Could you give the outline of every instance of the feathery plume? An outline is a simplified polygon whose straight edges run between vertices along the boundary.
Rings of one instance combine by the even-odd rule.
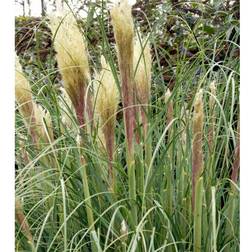
[[[148,105],[150,97],[151,79],[151,58],[150,47],[149,42],[145,40],[144,39],[142,43],[137,39],[135,40],[134,49],[134,53],[133,64],[135,73],[135,77],[136,93],[137,97],[136,98],[137,103],[139,103],[143,105]],[[143,126],[144,130],[144,135],[146,139],[147,133],[147,120],[146,111],[147,107],[141,106],[140,109]]]
[[[134,92],[133,69],[133,44],[134,30],[133,21],[131,13],[131,7],[126,0],[121,1],[120,5],[114,7],[111,11],[112,24],[113,26],[116,43],[117,52],[121,79],[122,89],[122,99],[124,110],[124,120],[126,132],[127,147],[131,157],[132,156],[133,150],[133,144],[135,124],[135,110],[133,106],[134,104]]]
[[[17,102],[19,106],[19,110],[26,123],[27,126],[31,123],[33,111],[33,106],[32,93],[30,85],[27,79],[24,74],[17,55],[16,54],[15,65],[16,70],[15,77],[15,92],[16,102]]]
[[[150,98],[151,78],[151,59],[150,46],[149,42],[145,40],[144,39],[142,43],[137,39],[135,40],[134,49],[134,62],[133,60],[135,75],[135,79],[137,94],[137,98],[141,104],[146,104],[148,103]]]
[[[64,82],[64,86],[74,106],[79,124],[82,126],[85,122],[85,113],[87,113],[90,120],[92,120],[92,116],[91,99],[90,95],[86,95],[88,84],[90,80],[90,76],[87,52],[84,40],[77,23],[72,13],[68,13],[64,18],[53,16],[50,17],[50,23],[49,25],[54,37],[54,45],[57,53],[56,57],[62,77]],[[85,97],[87,97],[87,101],[85,101]]]
[[[19,106],[18,108],[20,113],[29,132],[32,138],[34,144],[35,142],[35,145],[38,141],[36,131],[34,127],[35,123],[35,119],[34,112],[36,105],[32,98],[32,93],[30,85],[22,70],[22,68],[20,64],[18,56],[16,54],[15,63],[16,70],[15,77],[15,95],[16,101]]]
[[[131,6],[129,5],[127,0],[123,0],[119,5],[112,8],[111,12],[112,24],[114,29],[118,52],[120,55],[129,56],[132,58],[133,54],[133,46],[134,28],[132,16],[131,11]],[[119,61],[120,59],[122,60],[123,59],[119,57]]]
[[[192,206],[194,210],[195,194],[195,189],[197,181],[200,177],[203,171],[203,165],[204,167],[203,160],[202,144],[203,134],[203,122],[204,118],[203,103],[203,99],[202,101],[203,92],[201,88],[196,95],[194,103],[193,125],[193,136],[192,157]]]
[[[95,87],[96,101],[96,105],[95,109],[99,116],[102,131],[104,136],[105,144],[109,159],[109,179],[111,183],[111,187],[113,188],[114,182],[114,176],[112,163],[113,159],[114,145],[115,127],[116,117],[116,113],[119,101],[119,96],[117,87],[110,67],[106,62],[104,57],[102,55],[101,60],[102,70],[97,77],[97,81]]]

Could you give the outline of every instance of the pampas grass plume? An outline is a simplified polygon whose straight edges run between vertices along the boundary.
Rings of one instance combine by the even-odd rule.
[[[52,31],[54,38],[54,45],[57,53],[56,57],[63,80],[65,89],[69,96],[75,108],[78,120],[80,125],[84,125],[84,120],[85,112],[89,113],[89,117],[91,117],[91,103],[90,96],[86,102],[85,98],[89,81],[90,81],[90,76],[87,52],[84,40],[77,23],[72,13],[68,13],[63,19],[59,17],[53,16],[50,17],[50,23],[49,25]]]
[[[32,117],[31,119],[33,112],[33,108],[32,93],[30,85],[28,81],[24,75],[22,68],[20,64],[18,56],[16,56],[15,63],[16,72],[15,75],[15,94],[16,100],[19,106],[19,110],[25,120],[27,124],[30,124]]]
[[[122,0],[120,4],[119,5],[112,8],[111,12],[112,24],[114,29],[115,37],[117,45],[117,48],[120,54],[128,55],[129,56],[133,55],[133,46],[134,28],[133,21],[131,13],[131,6],[129,5],[127,0]]]
[[[132,16],[131,11],[131,7],[126,0],[121,1],[120,5],[115,6],[111,11],[112,24],[113,26],[115,39],[120,72],[122,89],[122,99],[124,110],[124,121],[126,132],[127,148],[128,156],[130,157],[131,161],[134,150],[133,149],[133,144],[135,124],[135,108],[133,108],[134,102],[134,92],[133,69],[133,52],[134,54],[133,46],[134,28]]]
[[[137,39],[135,40],[134,49],[134,58],[133,65],[134,63],[135,78],[134,76],[136,86],[137,94],[137,98],[141,104],[147,104],[149,101],[150,96],[151,80],[151,63],[152,63],[151,59],[150,46],[149,42],[145,40],[144,39],[142,43]]]
[[[102,70],[98,76],[97,75],[97,80],[98,80],[95,87],[96,99],[96,108],[95,108],[99,115],[101,120],[102,126],[104,123],[104,125],[108,123],[114,125],[115,121],[115,114],[118,106],[119,100],[119,96],[118,89],[115,82],[112,72],[109,65],[106,62],[104,57],[102,55],[101,60]]]
[[[193,192],[192,201],[193,207],[194,209],[195,193],[195,188],[197,181],[201,175],[203,171],[203,154],[202,149],[203,127],[204,114],[203,107],[203,92],[201,88],[196,95],[194,103],[193,125],[193,136],[192,157],[192,180]]]
[[[115,126],[116,116],[116,112],[118,107],[119,99],[119,95],[117,87],[111,70],[109,66],[106,62],[104,57],[102,55],[101,60],[102,70],[97,76],[97,81],[95,87],[96,101],[96,105],[95,110],[97,111],[98,117],[100,120],[101,128],[103,135],[102,139],[104,139],[106,148],[108,154],[109,160],[109,178],[111,183],[112,189],[114,185],[113,179],[114,181],[114,176],[112,164],[113,159],[114,145]]]

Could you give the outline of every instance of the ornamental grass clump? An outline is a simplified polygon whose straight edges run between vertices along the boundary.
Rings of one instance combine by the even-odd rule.
[[[99,120],[99,127],[100,127],[104,137],[106,150],[108,155],[109,163],[109,171],[108,169],[110,187],[113,191],[114,185],[113,159],[115,140],[116,113],[118,108],[119,98],[119,94],[114,77],[111,70],[104,57],[102,55],[101,60],[102,70],[97,76],[97,80],[95,86],[95,95],[96,99],[95,110],[97,112]]]
[[[111,9],[111,20],[105,7],[110,3],[83,5],[88,15],[79,21],[71,13],[59,18],[51,17],[50,25],[53,32],[52,40],[57,54],[50,53],[44,62],[46,67],[42,69],[37,59],[25,63],[27,72],[31,70],[30,78],[24,76],[21,66],[17,64],[16,87],[17,116],[16,125],[16,170],[16,251],[89,251],[93,252],[112,251],[124,252],[157,251],[230,252],[239,251],[239,161],[240,157],[239,140],[239,98],[236,94],[239,81],[239,63],[232,57],[224,57],[221,65],[215,64],[215,56],[222,55],[222,41],[217,27],[212,40],[202,41],[200,25],[194,29],[201,43],[194,51],[195,42],[190,33],[183,33],[184,48],[174,48],[173,35],[177,36],[177,32],[170,32],[167,39],[166,12],[164,18],[150,19],[135,5],[132,10],[126,0]],[[90,48],[93,70],[90,66],[83,36],[77,25],[83,21]],[[237,43],[230,43],[226,53],[237,51]],[[114,30],[115,44],[111,32],[110,20]],[[44,42],[43,37],[36,36],[36,42]],[[134,33],[134,25],[142,32]],[[24,62],[28,55],[21,52]],[[171,8],[168,0],[165,10]],[[175,8],[171,17],[177,17]],[[155,15],[163,10],[156,8]],[[136,16],[135,25],[131,13]],[[218,79],[218,85],[210,82]],[[176,23],[181,24],[182,19],[177,19]],[[141,18],[147,19],[142,24]],[[179,26],[180,30],[186,27]]]
[[[92,119],[92,101],[90,93],[88,91],[88,87],[90,80],[90,76],[88,58],[86,47],[83,36],[78,27],[78,25],[72,13],[69,13],[62,17],[51,16],[49,25],[54,37],[54,46],[57,53],[56,57],[63,80],[63,85],[71,100],[75,109],[76,114],[79,125],[83,127],[85,123]]]

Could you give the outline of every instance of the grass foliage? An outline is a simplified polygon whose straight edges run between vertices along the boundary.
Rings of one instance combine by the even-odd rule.
[[[33,100],[51,115],[52,126],[44,118],[43,123],[44,130],[48,133],[52,127],[54,136],[52,140],[40,142],[39,146],[35,144],[19,111],[20,104],[17,104],[16,123],[16,251],[57,251],[61,252],[74,251],[144,251],[148,252],[161,251],[216,251],[234,252],[239,251],[239,181],[236,176],[230,176],[239,162],[239,89],[239,57],[232,57],[239,49],[239,25],[229,20],[234,32],[231,37],[224,32],[211,33],[210,39],[196,36],[198,30],[202,31],[199,20],[192,30],[180,12],[174,17],[186,24],[188,36],[183,42],[183,47],[188,49],[192,45],[197,47],[197,52],[190,58],[183,52],[176,53],[176,58],[160,46],[157,25],[148,30],[148,39],[151,47],[152,59],[151,91],[149,104],[145,104],[144,111],[148,124],[148,132],[144,134],[142,121],[137,119],[135,131],[140,140],[134,142],[134,146],[135,198],[131,195],[132,172],[128,174],[127,151],[127,142],[124,125],[123,114],[126,108],[120,103],[116,114],[115,131],[115,144],[112,165],[114,173],[114,184],[112,189],[108,171],[111,161],[104,146],[99,124],[95,118],[87,121],[84,127],[89,129],[82,133],[78,141],[79,124],[74,111],[66,97],[59,89],[58,79],[52,77],[59,70],[48,64],[46,69],[40,69],[39,78],[26,74],[31,87]],[[195,95],[201,88],[202,92],[203,111],[204,113],[201,151],[203,155],[203,171],[195,186],[195,205],[192,209],[193,122]],[[121,84],[115,45],[107,40],[105,22],[109,16],[107,9],[102,9],[102,15],[97,14],[99,31],[101,31],[101,47],[94,49],[88,42],[88,49],[91,55],[103,54],[111,70],[115,82],[121,95]],[[101,68],[99,60],[92,58],[90,65],[92,70]],[[173,80],[169,82],[163,78],[165,73],[173,74]],[[161,67],[160,58],[167,61],[168,67]],[[135,31],[136,37],[140,36],[137,28],[139,24],[135,22]],[[95,74],[91,74],[90,91],[93,83]],[[215,93],[210,85],[215,80]],[[168,86],[171,91],[169,96],[165,96]],[[223,58],[215,60],[221,51]],[[97,8],[91,8],[93,16]],[[88,41],[88,34],[82,34]],[[94,108],[96,103],[93,96]]]

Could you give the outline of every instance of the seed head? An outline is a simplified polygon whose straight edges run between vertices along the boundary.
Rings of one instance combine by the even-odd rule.
[[[15,75],[15,94],[16,100],[19,106],[19,110],[26,122],[30,122],[32,114],[33,109],[32,94],[31,88],[29,83],[28,81],[24,75],[22,68],[20,64],[18,56],[16,56],[15,63],[16,72]]]
[[[84,119],[85,103],[84,101],[90,77],[88,59],[85,43],[82,35],[78,27],[78,25],[72,13],[70,13],[62,18],[61,17],[51,16],[49,25],[52,31],[54,38],[54,44],[57,54],[56,56],[60,71],[62,75],[64,86],[75,108],[78,119],[81,125],[84,123]]]
[[[197,181],[201,175],[203,171],[203,155],[202,148],[203,128],[204,113],[203,108],[203,101],[202,96],[203,98],[203,92],[201,88],[196,95],[194,104],[193,125],[193,138],[192,157],[192,161],[193,191],[193,196],[192,201],[193,207],[194,209],[195,192],[195,188]]]
[[[132,16],[131,11],[131,6],[129,5],[127,0],[123,0],[119,5],[112,8],[111,12],[112,24],[114,29],[116,44],[117,42],[117,48],[120,53],[124,53],[126,55],[130,55],[132,54],[131,50],[133,50],[133,46],[134,28]]]
[[[100,73],[97,77],[97,81],[95,86],[96,100],[96,111],[100,120],[103,136],[100,137],[107,151],[109,159],[109,176],[111,188],[113,191],[114,183],[114,178],[112,162],[113,161],[114,141],[115,129],[116,113],[119,101],[119,96],[118,91],[113,75],[109,66],[102,55],[101,61],[102,69]],[[99,130],[100,135],[102,133]]]
[[[111,122],[109,121],[113,121],[112,124],[114,124],[115,116],[116,111],[118,106],[119,100],[118,88],[117,87],[111,70],[109,65],[106,62],[104,57],[102,55],[101,60],[102,70],[98,76],[97,77],[97,81],[95,86],[96,100],[96,110],[100,117],[102,125]]]
[[[124,0],[117,6],[112,9],[111,12],[112,23],[116,42],[117,54],[119,65],[121,81],[122,93],[122,101],[124,109],[123,111],[124,117],[124,122],[126,134],[127,146],[127,155],[132,157],[134,152],[134,134],[136,122],[136,112],[134,106],[135,95],[134,91],[133,68],[133,52],[134,54],[133,44],[134,30],[133,21],[131,13],[131,7],[126,0]],[[129,160],[133,158],[127,158]]]
[[[134,49],[134,62],[133,60],[135,75],[135,81],[137,93],[137,99],[139,99],[139,102],[143,104],[148,103],[150,94],[151,82],[151,58],[150,47],[149,42],[145,40],[144,39],[142,43],[137,39],[135,40]]]

